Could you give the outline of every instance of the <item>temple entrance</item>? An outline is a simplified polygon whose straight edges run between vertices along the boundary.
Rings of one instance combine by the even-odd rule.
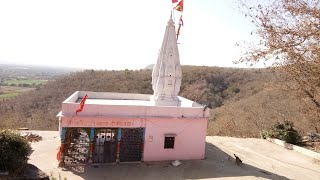
[[[101,129],[96,129],[95,132],[94,146],[93,161],[95,163],[109,163],[116,162],[117,142],[117,133],[118,129],[112,128],[105,128]]]
[[[120,157],[120,162],[128,162],[141,161],[142,157],[143,145],[143,135],[144,129],[142,128],[130,128],[126,129],[122,129],[121,136],[120,152],[119,159]]]
[[[67,128],[66,131],[65,143],[64,154],[64,164],[67,165],[82,165],[87,163],[89,155],[89,144],[90,140],[88,134],[90,130],[91,129],[85,128]]]

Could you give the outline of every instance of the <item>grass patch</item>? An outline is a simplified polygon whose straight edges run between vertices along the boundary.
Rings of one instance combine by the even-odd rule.
[[[6,99],[10,98],[15,97],[23,93],[34,89],[34,88],[19,87],[13,86],[15,87],[11,86],[0,86],[0,100]]]
[[[11,98],[17,96],[23,92],[10,92],[8,93],[0,94],[0,100],[3,99]]]
[[[34,89],[34,88],[25,87],[11,86],[0,86],[0,92],[9,93],[9,92],[22,91],[28,91]]]
[[[37,85],[42,84],[42,85],[47,83],[48,80],[44,80],[32,79],[16,79],[12,80],[7,80],[3,83],[9,84],[7,85],[13,84],[17,84],[15,85],[22,84]]]

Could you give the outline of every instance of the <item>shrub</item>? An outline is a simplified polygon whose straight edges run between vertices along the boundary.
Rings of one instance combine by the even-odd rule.
[[[30,146],[26,139],[23,137],[21,137],[19,133],[9,130],[0,130],[0,171],[9,171],[9,173],[12,173],[16,172],[23,167],[27,163]]]
[[[284,123],[278,122],[271,127],[271,129],[262,132],[262,137],[264,138],[268,138],[268,137],[272,138],[276,138],[284,141],[288,143],[295,144],[299,143],[301,140],[301,136],[299,132],[295,129],[294,128],[294,123],[290,121],[285,121]]]
[[[238,87],[234,86],[230,86],[229,89],[231,92],[238,93],[240,92],[240,89]]]

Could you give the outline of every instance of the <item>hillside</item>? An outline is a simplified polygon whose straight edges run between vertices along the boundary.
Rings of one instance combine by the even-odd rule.
[[[239,69],[229,68],[207,67],[183,66],[182,72],[183,77],[180,95],[206,105],[212,108],[208,130],[208,135],[222,135],[255,137],[259,136],[259,131],[268,128],[275,122],[281,120],[290,120],[294,122],[301,132],[307,133],[315,129],[311,118],[306,115],[309,104],[308,100],[298,91],[294,89],[294,83],[281,76],[277,73],[267,69]],[[122,92],[133,93],[152,94],[151,83],[151,70],[123,71],[100,71],[88,70],[86,71],[73,73],[48,82],[43,86],[34,90],[22,94],[16,97],[0,101],[0,127],[16,128],[17,127],[29,127],[30,129],[53,130],[57,130],[58,126],[58,120],[55,115],[60,111],[62,101],[63,101],[75,91],[80,90],[104,92]]]

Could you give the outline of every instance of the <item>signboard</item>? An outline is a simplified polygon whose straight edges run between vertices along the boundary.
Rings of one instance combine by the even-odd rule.
[[[113,127],[128,128],[145,127],[145,119],[141,118],[98,118],[92,117],[94,118],[86,117],[71,117],[69,118],[63,117],[61,122],[61,126],[64,127]]]

